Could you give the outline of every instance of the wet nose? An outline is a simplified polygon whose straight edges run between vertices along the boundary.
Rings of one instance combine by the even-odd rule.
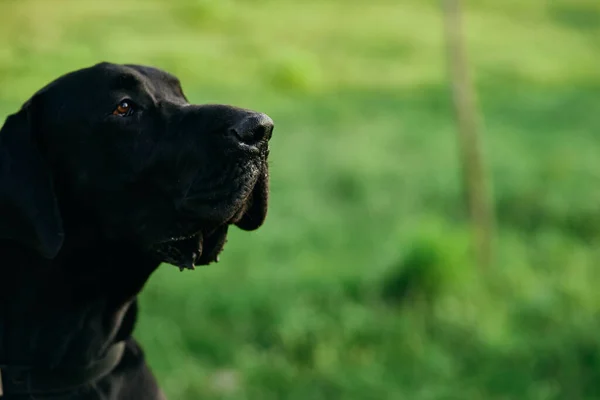
[[[256,113],[246,117],[232,127],[230,128],[230,132],[241,142],[247,145],[255,145],[262,141],[267,141],[271,139],[274,123],[270,117],[263,113]]]

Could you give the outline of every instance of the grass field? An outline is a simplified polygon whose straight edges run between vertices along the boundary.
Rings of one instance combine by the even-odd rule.
[[[184,274],[166,265],[154,275],[142,294],[142,315],[136,332],[161,383],[171,399],[404,399],[411,400],[600,399],[600,2],[596,0],[472,0],[466,2],[467,38],[485,134],[485,150],[493,181],[498,227],[494,265],[483,272],[470,262],[455,129],[446,72],[442,23],[438,2],[417,0],[308,0],[229,0],[115,1],[4,0],[0,2],[0,116],[10,114],[38,88],[64,72],[103,61],[149,63],[179,75],[192,102],[223,102],[265,111],[276,121],[271,155],[272,201],[266,225],[255,233],[233,231],[220,264]]]

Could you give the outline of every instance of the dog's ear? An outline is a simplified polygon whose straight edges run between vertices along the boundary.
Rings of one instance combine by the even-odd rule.
[[[64,235],[61,218],[50,172],[36,141],[32,126],[32,105],[29,101],[15,114],[9,116],[0,131],[0,239],[8,239],[22,244],[36,251],[42,256],[49,259],[54,258],[62,246]]]

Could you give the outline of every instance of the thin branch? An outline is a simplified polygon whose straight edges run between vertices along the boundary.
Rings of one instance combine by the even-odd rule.
[[[481,148],[481,135],[479,130],[478,115],[475,99],[475,95],[470,76],[464,41],[462,33],[461,9],[460,0],[442,0],[449,72],[452,86],[452,93],[458,128],[458,137],[462,163],[464,186],[473,232],[474,249],[477,256],[477,260],[481,267],[487,267],[491,263],[494,222],[492,199],[489,190],[485,165]]]

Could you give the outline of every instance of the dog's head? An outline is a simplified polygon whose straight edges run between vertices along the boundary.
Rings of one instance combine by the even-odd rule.
[[[267,209],[268,187],[268,144],[273,128],[273,121],[265,114],[226,105],[193,105],[188,102],[176,77],[159,69],[143,66],[103,63],[67,74],[38,91],[16,114],[9,116],[0,132],[0,238],[17,241],[34,249],[47,258],[55,257],[72,225],[87,224],[106,240],[130,243],[147,251],[161,260],[183,268],[213,262],[224,245],[229,225],[234,224],[245,230],[257,229],[264,221]]]

